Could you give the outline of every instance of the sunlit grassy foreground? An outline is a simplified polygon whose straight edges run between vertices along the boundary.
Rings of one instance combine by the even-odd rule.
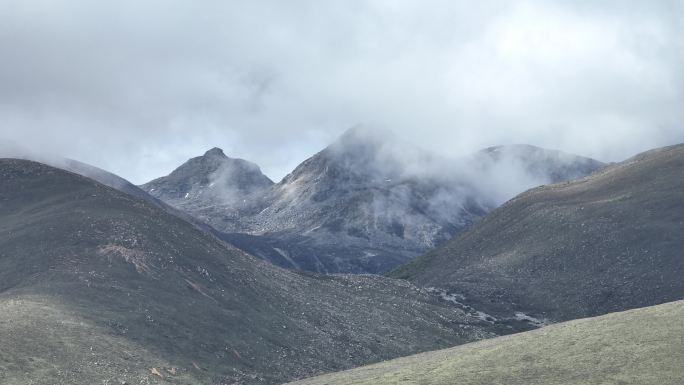
[[[450,384],[684,384],[684,300],[656,306],[567,322],[524,333],[491,339],[447,349],[425,353],[301,381],[297,384],[335,385],[340,384]]]

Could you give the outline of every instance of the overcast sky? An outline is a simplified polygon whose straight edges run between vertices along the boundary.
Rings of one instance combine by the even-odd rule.
[[[652,147],[684,142],[684,1],[418,1],[328,0],[324,1],[128,0],[108,1],[0,0],[0,140],[13,141],[40,151],[63,155],[105,168],[138,183],[166,174],[182,162],[217,145],[229,155],[255,161],[271,179],[278,180],[298,164],[348,128],[357,124],[394,131],[401,137],[433,151],[454,156],[495,144],[528,143],[613,161]]]

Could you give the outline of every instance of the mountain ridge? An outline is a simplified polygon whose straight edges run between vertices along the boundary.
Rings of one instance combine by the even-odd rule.
[[[545,315],[560,320],[597,315],[684,298],[684,287],[676,277],[684,270],[684,264],[680,256],[683,245],[676,235],[684,230],[683,204],[679,196],[684,187],[684,145],[676,145],[646,152],[577,180],[534,188],[513,198],[470,229],[458,235],[442,246],[392,271],[389,276],[408,279],[419,285],[436,286],[461,294],[486,307],[507,309],[510,302],[525,307],[524,311]]]
[[[222,233],[225,239],[252,253],[284,267],[321,272],[377,273],[386,271],[442,243],[459,231],[477,221],[511,193],[498,190],[520,190],[550,180],[564,180],[582,175],[604,166],[599,161],[530,146],[521,154],[500,146],[497,156],[481,152],[467,159],[456,161],[434,155],[402,142],[391,134],[358,128],[347,131],[337,140],[299,165],[279,182],[244,196],[242,200],[231,202],[209,199],[197,194],[185,196],[159,194],[151,182],[141,187],[168,203],[210,224]],[[156,181],[174,185],[168,179],[161,178]],[[537,173],[526,170],[527,165]]]

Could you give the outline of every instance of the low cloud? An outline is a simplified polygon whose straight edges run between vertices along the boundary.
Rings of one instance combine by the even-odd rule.
[[[319,150],[346,129],[358,123],[391,131],[408,141],[452,158],[496,144],[528,143],[586,155],[606,161],[620,160],[648,148],[684,141],[684,78],[680,68],[684,68],[684,6],[678,1],[639,2],[625,1],[472,2],[437,0],[422,2],[396,1],[257,1],[121,1],[113,2],[0,0],[0,139],[13,141],[36,152],[53,153],[91,163],[140,183],[165,174],[187,159],[218,145],[230,156],[254,160],[275,181],[304,159]]]

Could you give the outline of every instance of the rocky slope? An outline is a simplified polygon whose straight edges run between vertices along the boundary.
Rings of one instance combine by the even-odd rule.
[[[450,385],[454,384],[473,385],[503,384],[512,385],[543,384],[551,385],[610,384],[684,384],[684,372],[680,369],[684,358],[684,321],[684,302],[679,301],[662,305],[549,326],[543,329],[474,343],[449,349],[425,353],[342,372],[296,382],[301,385],[388,385],[392,384],[413,385]]]
[[[419,285],[440,287],[461,295],[496,315],[497,310],[508,312],[514,309],[528,314],[559,320],[590,316],[677,300],[684,298],[684,260],[682,253],[684,249],[684,161],[684,144],[647,152],[576,181],[535,188],[520,195],[494,211],[483,220],[440,247],[393,271],[390,276],[406,278]]]
[[[199,166],[213,161],[209,154],[192,160],[170,175],[141,186],[145,191],[186,212],[207,222],[224,233],[223,237],[247,251],[285,267],[322,272],[384,272],[438,245],[479,219],[496,206],[520,191],[540,184],[582,176],[602,166],[601,162],[530,146],[513,146],[488,149],[470,158],[454,161],[431,155],[393,138],[391,134],[360,129],[347,132],[333,144],[305,161],[279,183],[269,186],[257,169],[242,180],[228,178],[228,185],[245,185],[250,192],[235,199],[234,186],[224,191],[216,187],[207,194],[216,174],[213,168]],[[230,160],[221,154],[224,163]]]
[[[35,383],[65,384],[96,383],[269,384],[460,343],[532,327],[524,322],[493,323],[481,320],[468,311],[408,283],[375,276],[321,276],[285,270],[242,253],[200,229],[154,205],[75,174],[30,161],[1,158],[0,163],[0,340],[0,383],[24,384]]]
[[[228,158],[221,149],[213,148],[208,151],[202,156],[190,159],[167,176],[156,179],[141,186],[148,194],[186,212],[191,212],[201,219],[211,222],[216,222],[210,215],[215,210],[225,212],[236,212],[245,206],[248,198],[251,204],[253,196],[273,185],[272,181],[262,173],[256,164],[240,159]],[[208,215],[204,213],[207,207],[211,210]],[[238,217],[229,217],[232,222]],[[227,217],[222,221],[229,221]]]

